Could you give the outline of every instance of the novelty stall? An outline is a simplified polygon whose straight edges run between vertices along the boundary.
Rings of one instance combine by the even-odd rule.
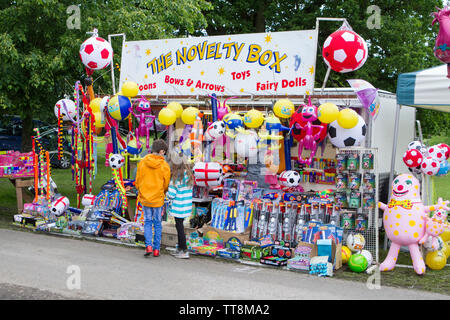
[[[136,202],[134,182],[136,164],[150,151],[151,141],[163,132],[169,146],[167,161],[185,161],[191,165],[194,176],[194,210],[186,225],[189,251],[196,254],[304,271],[323,276],[330,276],[346,262],[353,272],[363,272],[378,261],[379,149],[372,144],[376,119],[382,106],[378,89],[362,79],[348,79],[350,91],[314,89],[318,28],[312,30],[191,38],[136,41],[122,41],[119,91],[113,86],[113,96],[95,96],[92,79],[94,71],[110,67],[114,79],[114,69],[111,65],[113,51],[109,42],[99,36],[97,30],[80,46],[80,57],[86,68],[87,81],[74,83],[73,99],[63,98],[55,104],[55,114],[61,131],[68,126],[72,140],[72,178],[78,202],[73,205],[53,188],[48,154],[41,146],[38,133],[33,139],[34,199],[14,218],[17,224],[38,230],[71,235],[108,238],[135,245],[143,245],[143,221],[142,206]],[[325,40],[322,55],[331,72],[347,73],[361,68],[369,55],[365,40],[345,24]],[[93,194],[92,183],[98,170],[97,149],[100,133],[106,143],[106,164],[111,170],[111,180],[104,184],[99,194]],[[176,247],[174,222],[165,214],[162,245]],[[120,128],[121,122],[128,129],[124,135]],[[172,204],[167,199],[165,209]]]

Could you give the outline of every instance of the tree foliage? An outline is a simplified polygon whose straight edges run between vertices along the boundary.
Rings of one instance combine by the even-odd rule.
[[[70,17],[67,10],[75,2],[68,0],[22,0],[20,1],[3,1],[0,5],[0,59],[2,63],[0,69],[0,107],[3,113],[18,114],[22,116],[25,122],[22,142],[29,148],[32,118],[49,119],[54,123],[53,110],[55,103],[66,95],[73,95],[73,84],[84,77],[85,71],[79,58],[79,49],[82,42],[88,38],[87,32],[97,28],[100,36],[106,38],[110,34],[125,33],[127,40],[138,40],[177,37],[189,35],[207,26],[202,12],[210,7],[209,3],[203,0],[136,0],[132,1],[122,0],[85,0],[77,1],[80,12],[80,29],[69,29],[67,21]],[[96,88],[111,88],[111,79],[108,71],[96,71],[93,76]],[[113,42],[114,52],[120,54],[121,44]]]

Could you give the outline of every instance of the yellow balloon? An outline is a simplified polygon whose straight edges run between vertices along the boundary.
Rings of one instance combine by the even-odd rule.
[[[122,95],[129,97],[129,98],[137,96],[139,91],[139,88],[137,83],[130,81],[128,81],[123,83],[121,91],[122,93]]]
[[[183,122],[184,123],[188,125],[193,125],[195,121],[197,114],[200,112],[198,108],[194,107],[188,107],[182,111],[181,118]]]
[[[351,250],[346,246],[342,246],[341,252],[342,254],[342,263],[347,263],[350,258],[352,254]]]
[[[245,125],[249,128],[257,128],[261,126],[264,121],[264,118],[263,113],[255,109],[251,109],[244,115],[244,119],[243,121]]]
[[[158,115],[158,119],[161,124],[166,125],[171,125],[175,123],[176,119],[176,115],[174,111],[170,109],[166,108],[162,108]]]
[[[90,105],[91,109],[92,109],[93,113],[100,112],[100,107],[102,99],[103,98],[96,98],[92,100],[89,105]]]
[[[337,119],[338,125],[345,129],[349,129],[354,127],[357,125],[358,121],[358,114],[353,110],[349,108],[347,108],[340,111],[338,116]]]
[[[275,103],[273,107],[273,112],[276,113],[274,114],[280,118],[290,118],[295,111],[295,108],[293,103],[288,99],[280,99]]]
[[[318,109],[318,119],[323,123],[329,124],[330,123],[338,119],[339,114],[339,110],[337,106],[335,104],[331,103],[325,103],[321,105],[320,105]]]
[[[445,255],[447,259],[450,257],[450,241],[446,242],[443,242],[443,248],[441,250]]]
[[[445,242],[446,242],[450,241],[450,230],[448,229],[446,229],[441,235],[440,233],[440,238]]]
[[[425,260],[426,265],[431,269],[434,270],[440,270],[444,268],[446,264],[447,258],[445,254],[441,250],[439,251],[432,251],[427,253]]]
[[[93,113],[95,117],[95,127],[98,128],[103,128],[105,125],[105,120],[103,116],[102,118],[102,113],[99,111],[95,112],[93,112]]]
[[[183,108],[181,104],[173,101],[168,104],[167,107],[168,108],[175,112],[177,118],[180,118],[182,114],[183,110]]]

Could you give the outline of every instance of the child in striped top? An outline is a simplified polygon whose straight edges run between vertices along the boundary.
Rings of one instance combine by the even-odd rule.
[[[167,197],[171,202],[169,210],[169,214],[175,218],[175,221],[178,238],[178,249],[173,255],[178,258],[189,258],[189,254],[187,250],[186,239],[184,228],[184,219],[191,216],[192,212],[192,203],[193,177],[192,171],[189,165],[178,160],[182,163],[171,163],[171,171],[172,175],[167,195]]]

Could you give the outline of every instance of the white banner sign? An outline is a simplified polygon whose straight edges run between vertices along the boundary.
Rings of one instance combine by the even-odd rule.
[[[127,81],[133,81],[139,84],[140,95],[205,95],[214,93],[218,95],[301,95],[313,93],[317,44],[317,32],[314,30],[298,31],[184,38],[123,42],[120,85]]]

